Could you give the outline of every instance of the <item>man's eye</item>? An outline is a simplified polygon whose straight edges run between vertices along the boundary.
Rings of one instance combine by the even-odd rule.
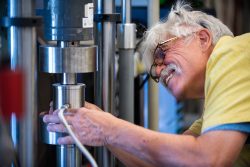
[[[161,58],[161,59],[165,57],[165,51],[163,51],[159,54],[159,58]]]

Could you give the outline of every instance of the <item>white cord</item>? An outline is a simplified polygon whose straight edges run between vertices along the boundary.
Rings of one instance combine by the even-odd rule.
[[[89,161],[90,162],[92,167],[98,167],[97,163],[96,162],[92,156],[88,151],[81,143],[76,136],[68,124],[65,118],[63,112],[64,114],[64,111],[68,109],[68,105],[63,105],[59,111],[58,115],[60,120],[64,125],[70,135],[73,139],[75,143],[81,151],[86,157]]]

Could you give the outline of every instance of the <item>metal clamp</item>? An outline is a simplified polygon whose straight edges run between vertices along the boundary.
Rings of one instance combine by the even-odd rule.
[[[5,27],[7,28],[12,26],[23,27],[34,27],[42,25],[42,17],[11,17],[13,18],[7,17],[2,17],[0,20],[0,26]]]
[[[94,14],[94,21],[97,22],[120,22],[121,20],[121,15],[118,13],[115,13],[111,14]]]

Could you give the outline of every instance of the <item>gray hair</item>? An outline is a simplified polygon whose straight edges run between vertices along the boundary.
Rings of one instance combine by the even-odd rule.
[[[188,4],[183,1],[177,1],[177,3],[172,7],[170,12],[166,20],[163,20],[159,22],[147,31],[145,35],[145,39],[141,47],[143,51],[143,60],[148,70],[149,70],[153,60],[153,55],[154,50],[158,43],[172,36],[185,37],[203,28],[207,29],[211,32],[212,36],[212,42],[214,46],[221,37],[226,35],[233,36],[233,34],[226,25],[225,25],[218,19],[212,16],[200,11],[192,11],[192,7]]]

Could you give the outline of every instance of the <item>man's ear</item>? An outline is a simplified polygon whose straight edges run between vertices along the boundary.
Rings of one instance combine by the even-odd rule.
[[[200,45],[203,52],[206,52],[209,48],[210,50],[210,48],[212,44],[212,35],[208,30],[204,28],[205,29],[200,29],[202,30],[198,31],[197,35],[198,35],[200,41]]]

